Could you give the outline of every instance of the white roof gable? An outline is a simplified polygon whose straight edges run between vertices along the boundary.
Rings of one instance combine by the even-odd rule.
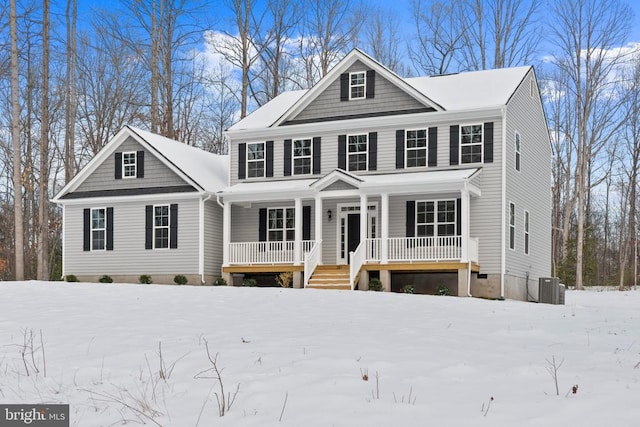
[[[307,90],[297,90],[282,93],[232,126],[227,130],[238,130],[253,129],[267,127],[277,121],[280,117],[284,115],[286,111],[308,92]]]

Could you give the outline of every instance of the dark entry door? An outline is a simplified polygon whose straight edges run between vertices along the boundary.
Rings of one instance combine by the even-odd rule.
[[[348,260],[350,263],[350,252],[356,250],[360,242],[360,214],[354,214],[348,214],[347,223],[347,244]]]

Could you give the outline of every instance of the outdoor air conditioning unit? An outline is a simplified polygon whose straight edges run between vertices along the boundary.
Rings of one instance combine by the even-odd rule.
[[[565,286],[559,283],[559,278],[550,278],[540,277],[539,280],[539,287],[538,302],[542,303],[555,304],[564,304],[565,296]]]

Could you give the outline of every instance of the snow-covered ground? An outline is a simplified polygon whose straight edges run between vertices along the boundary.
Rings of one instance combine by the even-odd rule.
[[[249,288],[23,282],[0,282],[0,403],[69,403],[72,426],[158,425],[167,426],[524,426],[640,426],[640,292],[567,292],[565,306],[466,298],[362,292]],[[207,355],[207,345],[221,375],[225,396],[234,402],[221,418],[216,397],[221,391]],[[551,371],[555,359],[559,396]]]

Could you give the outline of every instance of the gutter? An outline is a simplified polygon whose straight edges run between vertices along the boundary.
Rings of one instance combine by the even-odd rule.
[[[201,277],[201,284],[205,284],[204,265],[204,210],[205,202],[211,199],[212,195],[210,192],[205,198],[200,197],[199,202],[199,240],[199,273]]]

